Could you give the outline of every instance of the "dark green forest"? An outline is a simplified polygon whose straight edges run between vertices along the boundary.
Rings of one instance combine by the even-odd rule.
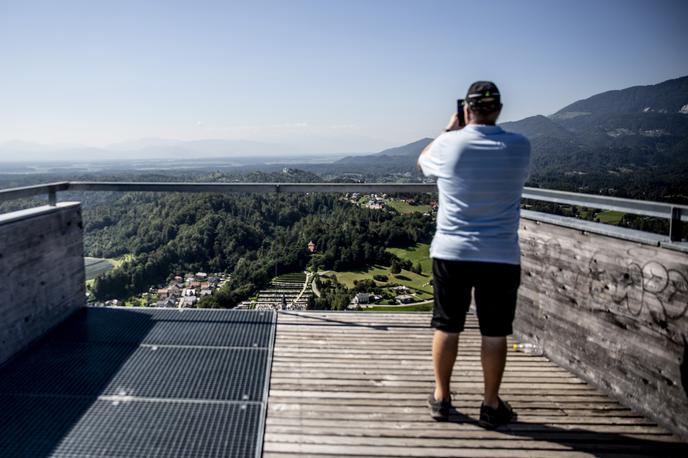
[[[97,279],[92,290],[97,300],[127,297],[147,290],[150,286],[164,283],[173,272],[204,270],[213,272],[224,271],[233,273],[229,286],[207,300],[204,306],[231,307],[268,283],[275,274],[300,270],[309,266],[324,269],[345,270],[375,263],[390,264],[393,256],[384,250],[389,246],[401,247],[429,241],[435,228],[432,218],[421,214],[407,215],[364,209],[343,200],[341,195],[320,194],[246,195],[205,194],[201,195],[127,193],[108,203],[85,209],[85,248],[89,255],[100,257],[115,257],[130,253],[134,258]],[[316,254],[310,254],[306,248],[311,239],[319,246]]]

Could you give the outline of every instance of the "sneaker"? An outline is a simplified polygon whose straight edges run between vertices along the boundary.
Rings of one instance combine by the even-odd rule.
[[[428,405],[430,409],[430,414],[433,419],[437,421],[445,421],[449,420],[453,407],[450,400],[435,400],[434,393],[429,395],[428,400]]]
[[[498,398],[498,408],[493,408],[481,403],[479,425],[487,429],[493,429],[497,427],[508,423],[517,419],[517,414],[506,401],[505,402]]]

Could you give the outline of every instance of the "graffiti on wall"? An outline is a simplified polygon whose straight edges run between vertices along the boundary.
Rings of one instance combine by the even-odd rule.
[[[522,240],[523,253],[532,276],[536,276],[533,286],[540,292],[557,295],[561,299],[592,309],[606,306],[608,311],[626,314],[636,317],[647,312],[656,323],[665,328],[669,323],[688,315],[688,266],[667,265],[656,249],[641,247],[633,247],[626,250],[602,249],[591,251],[580,242],[566,241],[565,246],[555,238],[528,233]]]

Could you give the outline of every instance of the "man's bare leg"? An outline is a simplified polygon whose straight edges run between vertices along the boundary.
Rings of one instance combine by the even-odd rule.
[[[450,400],[450,384],[452,372],[458,351],[459,333],[449,333],[435,329],[433,340],[432,350],[433,356],[433,363],[436,387],[434,395],[436,400]]]
[[[493,408],[498,408],[498,394],[505,366],[507,353],[506,342],[506,337],[491,337],[483,336],[481,346],[481,361],[483,370],[484,382],[484,404]]]

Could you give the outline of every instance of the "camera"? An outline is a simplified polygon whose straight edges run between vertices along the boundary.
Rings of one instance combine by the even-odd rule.
[[[466,123],[464,112],[464,106],[465,100],[463,99],[458,99],[457,102],[457,114],[459,125],[460,128],[465,127]]]

